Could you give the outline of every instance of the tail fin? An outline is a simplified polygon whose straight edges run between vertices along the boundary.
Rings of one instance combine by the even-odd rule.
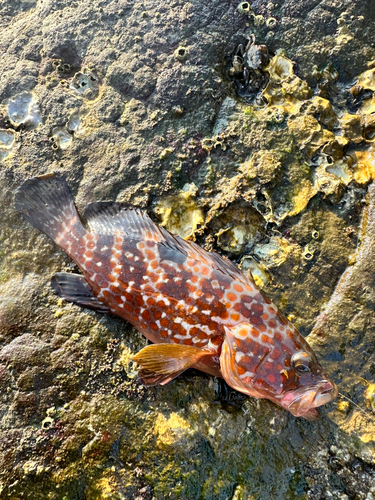
[[[86,231],[82,225],[75,207],[73,199],[65,180],[60,174],[48,174],[42,176],[31,178],[24,182],[17,190],[15,196],[15,208],[34,226],[46,234],[52,239],[64,250],[68,253],[72,240],[84,235]]]

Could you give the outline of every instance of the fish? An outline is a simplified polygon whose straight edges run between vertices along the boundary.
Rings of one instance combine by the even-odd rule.
[[[31,178],[23,182],[15,193],[15,208],[30,223],[48,236],[77,264],[82,274],[59,272],[51,278],[52,291],[67,301],[103,313],[112,313],[129,322],[152,343],[141,350],[131,358],[139,365],[139,379],[146,386],[168,383],[189,368],[195,368],[210,375],[223,378],[231,388],[252,397],[270,400],[290,412],[293,416],[313,420],[319,418],[318,407],[330,402],[338,396],[337,387],[320,365],[314,352],[298,331],[266,296],[260,292],[251,278],[246,277],[232,261],[214,252],[208,252],[192,241],[186,241],[154,223],[144,211],[111,201],[89,203],[82,214],[87,223],[83,225],[64,176],[57,172]]]

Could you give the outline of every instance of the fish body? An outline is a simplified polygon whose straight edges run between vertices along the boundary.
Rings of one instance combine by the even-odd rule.
[[[65,179],[56,173],[26,180],[16,192],[16,208],[35,226],[47,234],[76,262],[83,274],[58,273],[51,281],[54,291],[67,300],[103,312],[111,312],[131,323],[154,344],[143,348],[133,359],[141,365],[140,378],[147,385],[167,383],[188,368],[193,367],[212,375],[223,377],[230,386],[250,396],[269,399],[290,411],[293,415],[313,419],[318,417],[317,407],[336,398],[337,388],[324,372],[312,350],[295,328],[237,267],[231,261],[171,234],[151,221],[146,214],[114,202],[91,203],[86,208],[84,214],[89,226],[89,231],[82,225]]]

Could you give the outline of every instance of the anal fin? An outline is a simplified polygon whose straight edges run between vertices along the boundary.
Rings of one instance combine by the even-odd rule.
[[[158,374],[154,372],[149,371],[145,369],[141,368],[138,373],[138,377],[141,383],[145,386],[150,387],[158,385],[164,385],[174,379],[181,374],[184,370],[177,372],[173,374]]]
[[[89,308],[98,312],[107,313],[111,310],[98,300],[93,294],[84,277],[78,274],[61,272],[54,275],[51,281],[51,285],[54,292],[60,297],[67,301],[83,307]]]
[[[144,385],[164,385],[184,371],[193,366],[204,357],[213,354],[198,347],[176,344],[152,344],[144,348],[134,356],[132,356],[132,360],[136,362],[142,367],[139,373],[139,377]]]

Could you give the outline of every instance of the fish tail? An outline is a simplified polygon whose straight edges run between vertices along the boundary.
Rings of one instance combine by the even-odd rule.
[[[54,173],[31,178],[25,181],[17,190],[15,196],[15,208],[34,226],[46,234],[67,253],[70,255],[72,243],[84,235],[86,231],[80,220],[67,184],[65,180],[61,175]]]

